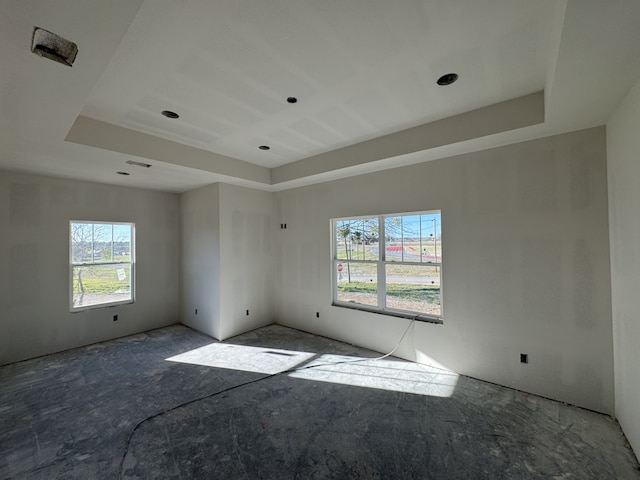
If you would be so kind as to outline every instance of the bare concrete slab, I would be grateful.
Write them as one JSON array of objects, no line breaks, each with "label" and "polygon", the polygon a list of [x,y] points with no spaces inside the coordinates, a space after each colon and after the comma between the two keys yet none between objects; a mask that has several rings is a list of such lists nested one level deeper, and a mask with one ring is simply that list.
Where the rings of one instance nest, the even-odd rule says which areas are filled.
[{"label": "bare concrete slab", "polygon": [[300,479],[640,479],[637,462],[616,422],[609,417],[528,394],[394,358],[370,359],[380,354],[273,324],[221,343],[180,325],[14,364],[0,368],[0,478],[63,479],[157,478]]}]

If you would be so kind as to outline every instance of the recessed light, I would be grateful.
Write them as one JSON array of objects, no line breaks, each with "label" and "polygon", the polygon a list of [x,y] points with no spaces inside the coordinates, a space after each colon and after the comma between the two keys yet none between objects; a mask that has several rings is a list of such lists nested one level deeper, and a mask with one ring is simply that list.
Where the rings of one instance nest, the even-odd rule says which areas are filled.
[{"label": "recessed light", "polygon": [[179,118],[179,115],[173,111],[165,110],[161,112],[163,116],[164,116],[171,119],[175,119]]},{"label": "recessed light", "polygon": [[454,73],[449,73],[444,75],[443,75],[437,80],[437,84],[441,86],[444,86],[449,85],[455,82],[458,78],[458,74]]},{"label": "recessed light", "polygon": [[287,100],[287,102],[292,104],[297,103],[298,99],[295,97],[288,97]]},{"label": "recessed light", "polygon": [[119,172],[115,172],[119,175],[129,176],[130,174],[131,173],[121,171],[117,171]]},{"label": "recessed light", "polygon": [[260,145],[258,148],[261,150],[270,150],[270,146],[266,145]]}]

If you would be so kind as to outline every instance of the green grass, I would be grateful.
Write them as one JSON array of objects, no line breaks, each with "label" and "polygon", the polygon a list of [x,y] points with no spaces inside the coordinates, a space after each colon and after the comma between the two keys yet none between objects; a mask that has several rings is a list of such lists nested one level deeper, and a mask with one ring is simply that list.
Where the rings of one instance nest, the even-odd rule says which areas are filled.
[{"label": "green grass", "polygon": [[78,279],[77,268],[83,268],[82,275],[82,284],[84,288],[84,294],[97,293],[102,294],[113,293],[124,290],[128,290],[130,287],[129,269],[125,269],[126,277],[123,281],[118,280],[117,272],[116,268],[110,267],[74,267],[73,284],[73,293],[80,293],[80,289],[78,283]]},{"label": "green grass", "polygon": [[[440,286],[428,286],[417,284],[387,284],[387,295],[413,301],[425,301],[431,304],[440,305]],[[349,283],[343,283],[338,286],[338,290],[341,292],[366,293],[375,294],[377,291],[377,284],[369,282],[353,282]]]}]

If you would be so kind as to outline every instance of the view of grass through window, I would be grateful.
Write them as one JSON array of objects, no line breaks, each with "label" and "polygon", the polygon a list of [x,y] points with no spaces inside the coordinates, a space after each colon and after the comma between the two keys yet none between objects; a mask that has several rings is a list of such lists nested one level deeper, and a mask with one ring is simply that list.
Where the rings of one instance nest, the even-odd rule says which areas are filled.
[{"label": "view of grass through window", "polygon": [[129,223],[104,223],[71,221],[70,226],[70,244],[71,306],[73,310],[102,305],[133,302],[134,254],[134,225]]},{"label": "view of grass through window", "polygon": [[397,312],[440,318],[442,314],[441,305],[441,270],[442,258],[441,215],[438,211],[342,219],[333,220],[334,244],[333,268],[335,277],[334,304],[352,306],[378,311]]}]

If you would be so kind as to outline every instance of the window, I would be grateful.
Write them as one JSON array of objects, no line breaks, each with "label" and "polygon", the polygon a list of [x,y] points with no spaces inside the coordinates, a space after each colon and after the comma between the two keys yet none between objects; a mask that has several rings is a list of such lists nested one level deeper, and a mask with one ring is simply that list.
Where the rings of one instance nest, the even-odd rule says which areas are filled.
[{"label": "window", "polygon": [[333,234],[333,270],[334,287],[333,302],[336,305],[441,323],[442,313],[441,269],[442,265],[441,220],[440,211],[373,216],[332,220]]},{"label": "window", "polygon": [[112,223],[81,221],[70,221],[70,269],[71,311],[134,302],[135,257],[135,226],[131,223]]}]

